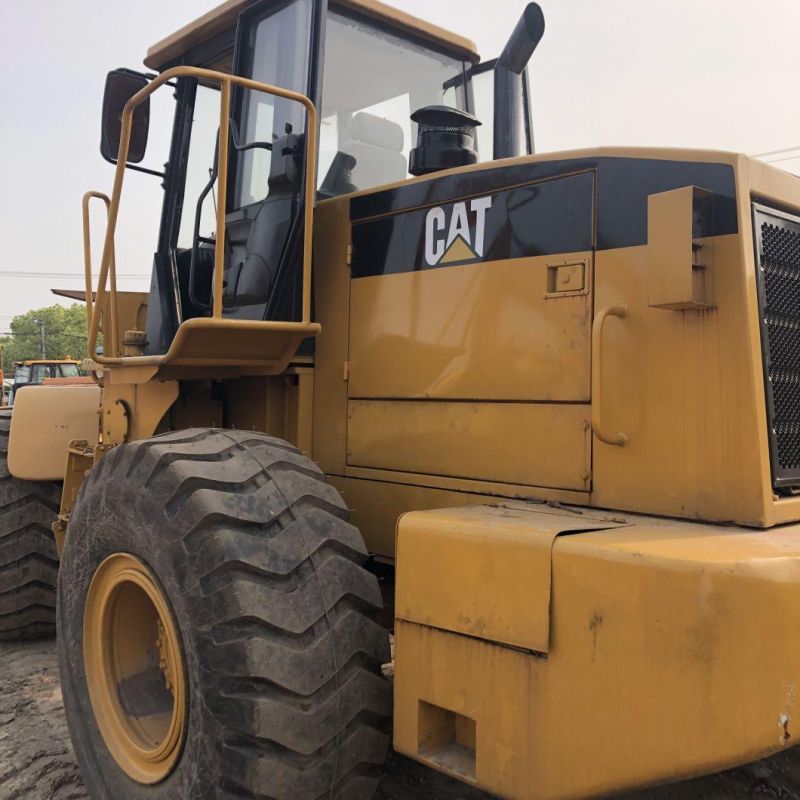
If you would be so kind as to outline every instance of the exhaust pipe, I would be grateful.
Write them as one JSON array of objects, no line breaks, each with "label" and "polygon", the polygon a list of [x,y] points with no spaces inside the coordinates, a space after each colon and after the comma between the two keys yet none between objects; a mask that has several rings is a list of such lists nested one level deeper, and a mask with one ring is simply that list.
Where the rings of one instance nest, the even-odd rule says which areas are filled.
[{"label": "exhaust pipe", "polygon": [[522,75],[533,53],[544,33],[545,27],[544,14],[536,2],[528,4],[497,62],[495,69],[494,112],[494,158],[499,159],[522,155],[522,146],[524,134],[524,109],[522,103]]}]

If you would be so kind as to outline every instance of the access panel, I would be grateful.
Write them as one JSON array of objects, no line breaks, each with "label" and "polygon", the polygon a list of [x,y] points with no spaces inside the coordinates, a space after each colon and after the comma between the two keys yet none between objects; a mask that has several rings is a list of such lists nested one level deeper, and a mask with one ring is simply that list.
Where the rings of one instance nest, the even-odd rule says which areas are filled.
[{"label": "access panel", "polygon": [[[594,172],[585,172],[362,221],[353,224],[349,344],[348,466],[586,491],[590,458],[585,436],[590,398],[590,336],[592,305]],[[496,459],[486,458],[487,449],[504,456],[502,470]]]}]

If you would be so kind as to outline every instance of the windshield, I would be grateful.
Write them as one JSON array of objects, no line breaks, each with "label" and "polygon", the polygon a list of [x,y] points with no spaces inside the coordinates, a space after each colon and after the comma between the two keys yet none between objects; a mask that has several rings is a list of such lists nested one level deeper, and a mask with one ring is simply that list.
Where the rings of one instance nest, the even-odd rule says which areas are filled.
[{"label": "windshield", "polygon": [[416,124],[409,119],[414,111],[429,105],[447,105],[467,110],[463,77],[466,65],[463,61],[431,50],[363,21],[330,11],[327,24],[320,141],[319,183],[324,195],[334,195],[403,180],[408,176],[409,155],[416,141]]},{"label": "windshield", "polygon": [[34,364],[32,367],[30,383],[35,384],[41,384],[46,377],[54,377],[55,366],[43,364]]},{"label": "windshield", "polygon": [[79,367],[75,364],[64,363],[60,365],[61,377],[69,378],[74,377],[78,377],[80,374]]},{"label": "windshield", "polygon": [[[413,113],[427,106],[443,105],[474,113],[480,121],[476,146],[479,161],[493,160],[493,63],[473,67],[468,60],[389,29],[359,14],[339,10],[328,11],[325,38],[317,184],[321,197],[330,197],[405,180],[409,175],[409,158],[417,138],[417,124],[410,119]],[[276,159],[271,147],[289,133],[303,134],[305,117],[300,105],[258,92],[244,91],[232,127],[232,147],[240,149],[235,170],[235,193],[230,209],[241,209],[264,201],[273,194],[270,187]],[[294,0],[274,6],[248,28],[242,52],[247,54],[239,68],[249,78],[306,93],[309,81],[311,9],[310,0]],[[520,136],[531,152],[530,136]]]}]

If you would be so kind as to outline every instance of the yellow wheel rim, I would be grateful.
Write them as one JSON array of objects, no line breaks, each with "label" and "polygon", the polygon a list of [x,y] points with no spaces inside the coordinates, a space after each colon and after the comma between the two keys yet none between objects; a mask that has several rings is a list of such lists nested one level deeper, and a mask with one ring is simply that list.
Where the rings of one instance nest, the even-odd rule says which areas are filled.
[{"label": "yellow wheel rim", "polygon": [[151,572],[140,560],[128,554],[120,553],[108,557],[97,569],[90,584],[84,614],[83,650],[88,689],[95,718],[106,745],[121,769],[132,779],[143,784],[154,784],[166,778],[175,766],[184,739],[186,690],[180,642],[168,605]]}]

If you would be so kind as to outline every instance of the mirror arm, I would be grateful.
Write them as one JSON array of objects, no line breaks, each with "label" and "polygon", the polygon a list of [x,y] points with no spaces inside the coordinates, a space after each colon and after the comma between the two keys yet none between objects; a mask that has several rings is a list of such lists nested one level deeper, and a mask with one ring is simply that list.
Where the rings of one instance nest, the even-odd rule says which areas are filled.
[{"label": "mirror arm", "polygon": [[[166,177],[166,173],[139,166],[135,164],[126,164],[126,169],[129,169],[146,174],[162,178],[162,179]],[[117,159],[110,159],[106,158],[105,160],[113,165],[117,166]]]},{"label": "mirror arm", "polygon": [[146,174],[162,178],[162,179],[166,177],[166,173],[161,171],[153,170],[146,168],[133,164],[127,164],[125,168],[129,169]]},{"label": "mirror arm", "polygon": [[[148,81],[152,81],[158,77],[158,74],[154,73],[141,73]],[[178,83],[173,81],[168,81],[163,85],[173,88],[178,89]]]}]

